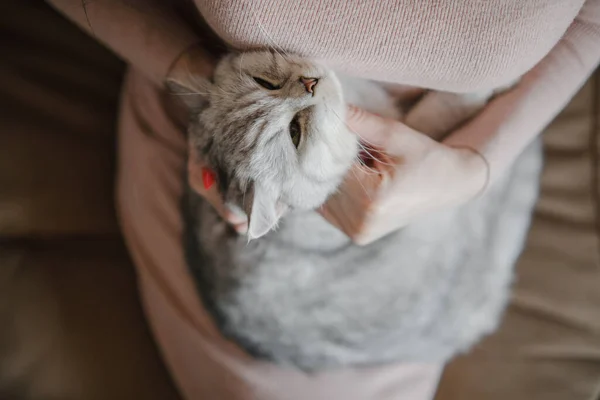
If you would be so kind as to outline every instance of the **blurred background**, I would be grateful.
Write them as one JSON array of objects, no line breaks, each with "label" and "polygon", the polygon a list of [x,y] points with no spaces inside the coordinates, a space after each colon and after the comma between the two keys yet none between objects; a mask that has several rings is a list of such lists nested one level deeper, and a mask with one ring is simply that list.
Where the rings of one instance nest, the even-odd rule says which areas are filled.
[{"label": "blurred background", "polygon": [[1,0],[0,5],[0,399],[64,400],[71,399],[173,399],[177,397],[151,338],[138,301],[133,269],[119,232],[113,205],[113,186],[115,167],[115,122],[123,63],[42,1],[30,0]]}]

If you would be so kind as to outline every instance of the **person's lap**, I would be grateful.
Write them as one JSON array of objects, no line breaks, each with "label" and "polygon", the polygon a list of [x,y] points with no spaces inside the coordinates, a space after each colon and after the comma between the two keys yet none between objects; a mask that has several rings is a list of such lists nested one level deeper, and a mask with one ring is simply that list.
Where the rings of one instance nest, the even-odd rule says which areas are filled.
[{"label": "person's lap", "polygon": [[396,398],[400,396],[416,400],[432,398],[442,367],[436,364],[400,364],[355,370],[347,369],[308,374],[255,360],[220,335],[201,303],[191,276],[185,264],[181,239],[183,226],[179,209],[186,150],[184,127],[185,119],[175,117],[164,108],[176,101],[177,97],[166,95],[135,70],[130,70],[126,76],[122,99],[119,133],[119,154],[118,205],[121,224],[140,277],[139,282],[146,313],[166,362],[184,397],[194,399],[212,396],[216,398],[276,400],[343,398],[349,400]]},{"label": "person's lap", "polygon": [[[519,264],[513,302],[499,331],[488,338],[469,354],[456,360],[447,368],[437,394],[437,400],[450,400],[468,398],[489,399],[504,398],[509,395],[518,398],[589,398],[600,383],[600,366],[598,362],[600,337],[596,315],[600,314],[600,298],[597,293],[598,261],[594,187],[591,183],[596,171],[595,156],[590,150],[593,137],[593,119],[600,117],[600,110],[592,110],[595,80],[591,80],[546,132],[546,166],[541,184],[542,191],[526,249]],[[154,135],[169,148],[168,153],[185,145],[182,136],[174,140],[152,129],[149,135]],[[178,172],[176,178],[163,176],[159,179],[172,181],[181,177]],[[132,203],[124,198],[121,203]],[[173,340],[165,336],[163,340]]]}]

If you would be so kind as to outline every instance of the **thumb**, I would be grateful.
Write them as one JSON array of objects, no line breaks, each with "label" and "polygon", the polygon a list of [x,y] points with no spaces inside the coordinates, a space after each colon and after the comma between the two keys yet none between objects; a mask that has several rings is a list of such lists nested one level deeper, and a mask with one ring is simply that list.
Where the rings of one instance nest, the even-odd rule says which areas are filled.
[{"label": "thumb", "polygon": [[354,106],[349,106],[347,113],[347,124],[350,130],[356,134],[363,142],[370,145],[381,149],[390,154],[402,154],[409,150],[414,150],[422,148],[433,140],[400,122],[389,118],[385,118]]}]

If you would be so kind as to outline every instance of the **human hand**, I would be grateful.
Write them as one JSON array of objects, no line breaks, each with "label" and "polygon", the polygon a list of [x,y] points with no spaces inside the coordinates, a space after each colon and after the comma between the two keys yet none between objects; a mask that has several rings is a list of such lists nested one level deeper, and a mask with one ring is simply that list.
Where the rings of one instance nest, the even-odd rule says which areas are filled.
[{"label": "human hand", "polygon": [[227,206],[223,201],[222,196],[218,190],[218,185],[215,184],[215,179],[214,172],[206,166],[204,162],[198,158],[193,150],[193,146],[189,146],[189,152],[187,168],[188,172],[188,182],[190,186],[197,194],[201,196],[210,203],[218,214],[240,234],[246,233],[248,229],[248,223],[246,215]]},{"label": "human hand", "polygon": [[412,129],[400,122],[381,117],[353,107],[349,110],[347,122],[350,129],[358,134],[362,143],[368,146],[368,165],[355,165],[347,176],[339,191],[331,197],[321,209],[322,215],[331,223],[340,229],[358,244],[368,244],[404,226],[423,215],[441,209],[459,205],[473,198],[485,188],[489,174],[489,167],[486,160],[477,152],[467,147],[450,147]]}]

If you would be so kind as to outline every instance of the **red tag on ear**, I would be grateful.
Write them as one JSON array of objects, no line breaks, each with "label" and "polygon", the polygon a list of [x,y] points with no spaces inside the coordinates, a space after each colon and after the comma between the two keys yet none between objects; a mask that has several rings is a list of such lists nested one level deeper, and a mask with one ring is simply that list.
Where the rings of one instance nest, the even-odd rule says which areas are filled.
[{"label": "red tag on ear", "polygon": [[214,172],[208,168],[204,167],[203,169],[202,167],[202,176],[203,184],[205,189],[208,190],[212,187],[216,180]]}]

